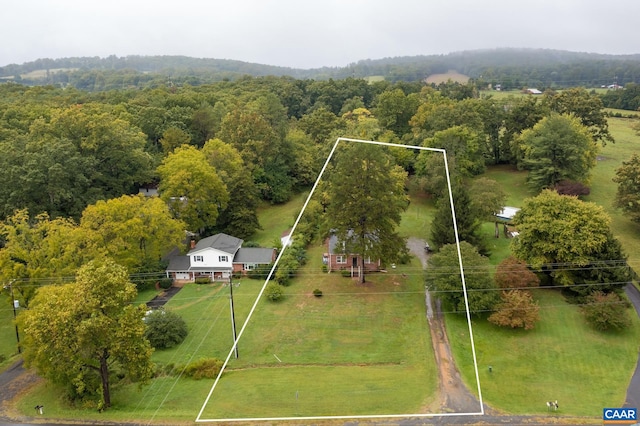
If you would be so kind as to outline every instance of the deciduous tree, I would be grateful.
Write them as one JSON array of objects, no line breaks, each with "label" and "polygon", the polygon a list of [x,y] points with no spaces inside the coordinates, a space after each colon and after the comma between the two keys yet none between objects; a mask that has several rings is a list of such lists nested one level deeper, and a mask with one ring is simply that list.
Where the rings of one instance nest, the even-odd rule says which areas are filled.
[{"label": "deciduous tree", "polygon": [[607,293],[597,291],[587,297],[586,302],[582,307],[585,317],[590,324],[599,331],[620,330],[629,327],[632,323],[628,313],[628,305],[619,295],[613,292]]},{"label": "deciduous tree", "polygon": [[131,273],[143,270],[159,270],[161,260],[172,248],[180,246],[185,237],[185,224],[181,221],[173,218],[167,204],[161,198],[125,195],[121,197],[105,201],[101,201],[89,206],[84,210],[80,224],[80,229],[84,238],[105,249],[108,255],[120,265],[126,267]]},{"label": "deciduous tree", "polygon": [[616,171],[616,175],[612,180],[618,184],[617,191],[614,203],[615,207],[622,209],[633,221],[640,222],[640,156],[633,154],[629,161],[623,162],[621,166]]},{"label": "deciduous tree", "polygon": [[525,199],[521,209],[513,219],[520,235],[511,242],[513,255],[538,269],[544,268],[558,284],[570,286],[575,282],[574,268],[584,267],[601,258],[602,254],[607,252],[607,245],[610,238],[610,219],[603,208],[593,203],[581,201],[575,197],[559,195],[555,191],[545,190],[536,197]]},{"label": "deciduous tree", "polygon": [[[449,244],[442,247],[439,252],[430,256],[426,273],[426,286],[433,291],[435,295],[447,303],[452,310],[459,313],[466,312],[461,274],[460,272],[457,248],[455,244]],[[492,310],[499,298],[489,271],[489,259],[479,254],[475,247],[464,241],[459,244],[462,257],[462,261],[465,273],[465,280],[470,312],[478,314]]]},{"label": "deciduous tree", "polygon": [[24,332],[24,356],[27,365],[35,367],[39,374],[65,388],[72,398],[98,400],[98,407],[104,409],[111,405],[111,388],[113,374],[116,370],[132,381],[146,381],[152,376],[151,347],[144,337],[145,327],[143,321],[144,307],[132,303],[136,296],[135,286],[129,281],[126,269],[109,260],[87,263],[79,270],[74,283],[57,286],[48,286],[40,289],[30,308],[21,312],[19,320]]},{"label": "deciduous tree", "polygon": [[229,200],[229,194],[226,186],[220,178],[214,167],[210,165],[204,154],[196,148],[191,146],[182,146],[166,157],[157,169],[161,179],[159,187],[161,197],[169,206],[174,216],[185,222],[191,231],[200,232],[208,226],[215,226],[220,210],[225,209]]},{"label": "deciduous tree", "polygon": [[527,266],[525,262],[512,256],[510,256],[503,260],[497,267],[494,279],[498,287],[507,290],[522,290],[534,288],[539,286],[540,280]]},{"label": "deciduous tree", "polygon": [[61,282],[73,275],[84,259],[90,258],[101,252],[100,248],[94,245],[85,243],[82,236],[73,220],[60,218],[51,220],[45,212],[31,218],[27,210],[20,210],[0,224],[0,239],[3,243],[0,253],[0,282],[6,283],[12,280],[16,298],[20,301],[21,306],[28,307],[37,290],[38,286],[44,283]]},{"label": "deciduous tree", "polygon": [[572,180],[588,184],[590,177],[590,172],[596,163],[597,146],[593,141],[588,129],[572,116],[554,114],[543,119],[532,128],[522,132],[519,141],[523,155],[521,166],[530,171],[526,181],[532,189],[540,191],[545,188],[551,188],[561,181],[566,180]]},{"label": "deciduous tree", "polygon": [[548,98],[548,102],[552,111],[562,114],[572,114],[580,120],[581,124],[588,128],[594,140],[602,142],[603,147],[608,142],[615,142],[608,129],[608,122],[604,112],[602,100],[598,94],[594,93],[590,93],[584,88],[579,88],[572,88],[559,92]]},{"label": "deciduous tree", "polygon": [[252,235],[260,226],[256,212],[258,204],[258,193],[252,175],[248,173],[246,166],[239,152],[232,146],[218,139],[211,139],[206,142],[202,150],[210,165],[214,167],[225,184],[229,193],[229,201],[227,207],[221,211],[215,225],[215,229],[240,238],[246,238]]},{"label": "deciduous tree", "polygon": [[329,228],[333,229],[338,239],[338,248],[344,243],[345,253],[356,253],[360,255],[361,268],[360,281],[364,283],[364,258],[379,259],[389,263],[396,262],[405,245],[404,240],[399,236],[396,229],[400,222],[402,212],[408,207],[408,199],[405,193],[404,185],[407,175],[405,171],[394,163],[391,157],[380,148],[369,144],[351,143],[340,148],[336,153],[335,163],[328,180],[327,193],[330,201],[326,214]]},{"label": "deciduous tree", "polygon": [[539,305],[534,301],[530,292],[521,290],[511,290],[502,292],[501,297],[501,301],[496,307],[496,311],[488,317],[488,321],[499,326],[515,328],[523,328],[526,330],[534,329],[535,324],[539,319]]}]

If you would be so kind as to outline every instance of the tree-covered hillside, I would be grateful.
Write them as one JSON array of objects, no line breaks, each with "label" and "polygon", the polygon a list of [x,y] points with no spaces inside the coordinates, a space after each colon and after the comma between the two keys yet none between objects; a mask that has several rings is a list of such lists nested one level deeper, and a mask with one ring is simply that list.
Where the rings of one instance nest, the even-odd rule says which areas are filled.
[{"label": "tree-covered hillside", "polygon": [[640,81],[640,55],[609,55],[571,52],[545,49],[494,49],[451,53],[446,55],[438,55],[366,59],[341,67],[326,67],[306,70],[221,59],[195,58],[180,56],[134,56],[118,57],[113,55],[106,58],[92,57],[49,59],[41,59],[23,64],[12,64],[0,68],[0,79],[17,81],[28,85],[54,84],[64,86],[70,85],[80,89],[93,91],[134,87],[148,87],[163,84],[184,84],[197,85],[226,80],[233,80],[245,76],[289,76],[293,78],[322,80],[381,76],[389,82],[406,81],[421,81],[430,75],[444,73],[453,70],[488,84],[501,84],[504,89],[528,87],[548,88],[584,86],[597,87],[616,83],[620,85]]}]

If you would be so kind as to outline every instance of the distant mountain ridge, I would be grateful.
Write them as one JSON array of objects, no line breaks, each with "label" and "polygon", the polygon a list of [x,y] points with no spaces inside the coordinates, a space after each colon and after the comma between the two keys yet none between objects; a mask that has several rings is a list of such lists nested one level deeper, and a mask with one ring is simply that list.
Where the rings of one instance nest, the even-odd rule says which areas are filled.
[{"label": "distant mountain ridge", "polygon": [[[311,69],[301,69],[253,63],[226,59],[196,58],[184,56],[137,56],[82,57],[51,59],[40,59],[22,64],[12,64],[0,68],[0,78],[5,81],[13,80],[27,84],[73,84],[74,77],[88,72],[129,74],[134,73],[167,77],[197,84],[228,79],[236,79],[242,76],[286,76],[298,79],[341,79],[350,77],[361,78],[381,76],[390,81],[420,81],[430,75],[455,70],[474,79],[517,85],[543,86],[564,85],[594,85],[616,83],[640,82],[640,54],[626,55],[614,55],[543,49],[500,48],[455,52],[444,55],[430,55],[395,57],[361,60],[343,67],[326,67]],[[32,75],[35,71],[44,71],[36,77]]]}]

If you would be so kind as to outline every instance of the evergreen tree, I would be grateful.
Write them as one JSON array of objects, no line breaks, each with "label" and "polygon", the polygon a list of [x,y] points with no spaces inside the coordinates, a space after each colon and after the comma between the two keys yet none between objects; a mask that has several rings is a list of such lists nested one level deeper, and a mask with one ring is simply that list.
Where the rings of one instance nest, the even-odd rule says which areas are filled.
[{"label": "evergreen tree", "polygon": [[[482,238],[479,234],[479,228],[480,224],[479,211],[473,209],[473,204],[466,188],[462,183],[454,183],[452,186],[452,194],[456,217],[456,221],[459,241],[465,241],[476,247],[481,252],[485,251],[484,244]],[[431,227],[431,241],[437,247],[441,247],[447,244],[455,244],[455,232],[453,224],[453,217],[449,197],[444,197],[437,201],[437,209]]]}]

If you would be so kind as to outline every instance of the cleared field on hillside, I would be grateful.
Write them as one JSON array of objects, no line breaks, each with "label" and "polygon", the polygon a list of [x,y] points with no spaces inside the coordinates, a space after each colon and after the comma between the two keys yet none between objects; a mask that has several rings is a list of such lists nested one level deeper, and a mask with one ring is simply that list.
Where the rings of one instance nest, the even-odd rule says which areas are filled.
[{"label": "cleared field on hillside", "polygon": [[445,83],[450,80],[454,82],[463,83],[467,83],[469,80],[469,76],[461,74],[454,70],[451,70],[446,73],[429,75],[426,79],[427,84],[438,84]]}]

